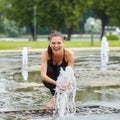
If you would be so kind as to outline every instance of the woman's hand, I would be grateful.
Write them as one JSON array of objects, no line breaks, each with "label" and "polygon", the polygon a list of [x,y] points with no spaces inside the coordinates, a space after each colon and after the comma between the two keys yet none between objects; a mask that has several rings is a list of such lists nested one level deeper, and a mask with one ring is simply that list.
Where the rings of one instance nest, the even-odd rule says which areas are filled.
[{"label": "woman's hand", "polygon": [[56,84],[56,88],[57,87],[62,91],[66,91],[67,89],[67,87],[65,86],[61,86],[60,84]]},{"label": "woman's hand", "polygon": [[56,86],[57,87],[62,91],[65,91],[72,88],[72,84],[70,83],[66,86],[61,85],[57,83]]}]

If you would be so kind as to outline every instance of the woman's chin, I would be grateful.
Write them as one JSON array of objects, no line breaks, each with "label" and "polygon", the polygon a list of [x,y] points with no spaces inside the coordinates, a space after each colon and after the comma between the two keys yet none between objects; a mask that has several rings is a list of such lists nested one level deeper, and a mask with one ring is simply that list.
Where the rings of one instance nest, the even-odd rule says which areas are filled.
[{"label": "woman's chin", "polygon": [[60,50],[55,50],[52,52],[56,53],[60,53]]}]

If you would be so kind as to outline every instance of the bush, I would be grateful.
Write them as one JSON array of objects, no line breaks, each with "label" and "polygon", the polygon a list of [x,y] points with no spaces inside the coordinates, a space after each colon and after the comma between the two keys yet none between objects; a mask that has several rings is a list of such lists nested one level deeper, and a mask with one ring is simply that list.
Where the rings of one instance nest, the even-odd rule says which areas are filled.
[{"label": "bush", "polygon": [[117,35],[113,35],[111,32],[108,36],[107,34],[107,39],[110,40],[119,40],[119,37]]}]

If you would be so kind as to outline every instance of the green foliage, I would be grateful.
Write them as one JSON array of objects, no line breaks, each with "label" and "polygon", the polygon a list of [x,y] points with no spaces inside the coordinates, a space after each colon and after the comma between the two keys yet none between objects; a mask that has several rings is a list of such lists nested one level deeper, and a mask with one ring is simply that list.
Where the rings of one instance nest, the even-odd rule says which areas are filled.
[{"label": "green foliage", "polygon": [[[27,26],[27,28],[29,28],[30,33],[33,37],[34,33],[34,6],[36,6],[36,11],[37,27],[39,28],[37,29],[46,27],[50,29],[55,29],[60,30],[67,29],[67,34],[72,34],[73,31],[80,31],[79,28],[80,28],[79,24],[82,18],[82,16],[85,12],[89,10],[91,11],[91,9],[94,13],[92,17],[100,18],[102,21],[102,32],[99,33],[105,34],[104,33],[104,27],[109,23],[115,26],[115,25],[120,26],[120,17],[119,13],[120,9],[120,4],[119,0],[32,0],[34,1],[26,0],[0,0],[0,14],[2,14],[10,20],[15,21],[18,26],[21,27]],[[10,29],[8,30],[11,35],[12,33],[14,37],[15,36],[17,35],[17,27],[16,29],[14,25],[13,30],[10,31]],[[3,27],[1,23],[0,21],[0,25],[1,29]]]},{"label": "green foliage", "polygon": [[[0,33],[4,33],[4,29],[3,22],[0,18]],[[1,14],[0,16],[1,18]]]},{"label": "green foliage", "polygon": [[112,2],[110,6],[109,7],[108,16],[109,14],[109,20],[111,25],[120,27],[120,14],[119,16],[120,8],[120,4],[119,0],[112,0]]},{"label": "green foliage", "polygon": [[7,20],[9,19],[4,19],[3,23],[4,29],[4,34],[8,37],[18,37],[20,35],[24,35],[26,31],[26,29],[24,28],[19,28],[15,22],[13,21]]},{"label": "green foliage", "polygon": [[107,34],[107,39],[110,40],[119,40],[119,37],[117,35],[113,35],[111,32],[108,36]]},{"label": "green foliage", "polygon": [[19,33],[17,32],[19,31],[17,26],[16,26],[14,21],[10,21],[6,20],[4,22],[5,27],[5,31],[8,37],[17,37]]},{"label": "green foliage", "polygon": [[86,0],[83,1],[79,0],[72,1],[68,0],[61,1],[61,0],[40,0],[35,0],[30,2],[30,0],[4,0],[6,3],[6,11],[5,9],[6,16],[8,19],[13,20],[21,27],[25,26],[29,27],[30,33],[33,37],[34,33],[34,10],[33,8],[35,4],[36,8],[36,11],[37,27],[47,27],[51,29],[61,30],[64,29],[71,30],[70,33],[71,34],[73,30],[79,30],[79,23],[82,17],[83,12],[91,5],[91,2],[89,2]]}]

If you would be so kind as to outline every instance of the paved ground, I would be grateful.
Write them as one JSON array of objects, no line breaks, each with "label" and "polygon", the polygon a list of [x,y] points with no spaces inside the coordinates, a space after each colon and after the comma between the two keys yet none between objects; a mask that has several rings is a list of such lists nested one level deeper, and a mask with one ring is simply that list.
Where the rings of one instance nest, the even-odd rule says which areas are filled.
[{"label": "paved ground", "polygon": [[92,120],[119,120],[120,116],[120,109],[116,109],[108,107],[98,106],[92,106],[90,107],[77,107],[76,110],[76,114],[69,114],[66,116],[67,115],[60,117],[59,117],[55,115],[54,114],[54,110],[52,111],[46,111],[45,109],[37,110],[33,110],[17,111],[12,111],[4,112],[0,112],[0,118],[1,118],[0,120],[4,119],[7,120],[7,119],[14,120],[14,119],[17,120],[19,118],[21,120],[37,120],[35,119],[40,120],[81,120],[79,119],[84,120],[89,120],[87,119]]},{"label": "paved ground", "polygon": [[[1,112],[0,115],[0,120],[10,119],[11,120],[18,120],[16,119],[21,118],[21,120],[81,120],[79,119],[84,120],[89,120],[87,119],[92,120],[120,120],[120,113],[119,109],[118,112],[112,111],[112,113],[110,109],[107,109],[105,112],[105,108],[103,113],[99,111],[101,111],[102,110],[97,108],[93,111],[95,111],[93,115],[92,109],[86,108],[88,109],[83,109],[85,108],[81,109],[81,111],[77,112],[81,114],[78,114],[72,117],[58,118],[53,119],[50,115],[49,119],[47,115],[47,117],[42,115],[41,113],[44,113],[44,111],[40,112],[42,111],[31,111],[27,110],[29,111],[12,112]],[[95,79],[89,79],[89,81],[85,82],[85,76],[84,79],[80,79],[80,81],[78,81],[80,86],[99,86],[116,85],[120,85],[120,80],[119,78],[114,80],[114,82],[112,79],[108,81],[107,79],[99,80],[99,78]],[[71,50],[89,50],[87,49],[94,50],[100,50],[100,48],[71,48]],[[37,52],[43,51],[45,49],[30,49],[30,51]],[[0,50],[0,52],[16,52],[16,50],[7,50],[4,51]],[[120,48],[110,48],[113,50],[120,50]],[[86,114],[84,113],[88,111],[89,109],[89,115],[87,112]],[[94,73],[87,73],[87,75],[92,74]],[[110,71],[108,72],[114,73],[114,71]],[[17,50],[19,52],[21,52],[21,50]],[[95,115],[95,112],[99,112],[97,113]],[[82,114],[83,111],[84,114]],[[46,114],[49,115],[49,114],[50,113]],[[77,68],[76,71],[77,73]],[[118,74],[120,74],[119,72]],[[103,114],[100,114],[101,113]]]}]

